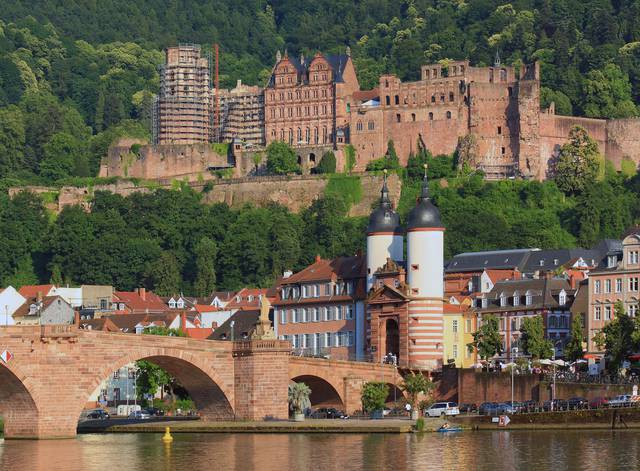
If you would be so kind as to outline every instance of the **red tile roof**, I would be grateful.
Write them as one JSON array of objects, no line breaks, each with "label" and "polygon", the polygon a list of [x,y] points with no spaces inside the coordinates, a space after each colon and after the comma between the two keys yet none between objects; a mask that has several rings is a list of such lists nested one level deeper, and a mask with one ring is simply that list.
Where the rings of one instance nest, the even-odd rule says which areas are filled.
[{"label": "red tile roof", "polygon": [[43,297],[48,295],[52,288],[56,287],[52,284],[48,284],[46,285],[26,285],[21,287],[18,291],[24,298],[31,297],[36,297],[40,291],[40,293]]},{"label": "red tile roof", "polygon": [[[226,305],[224,310],[240,309],[245,310],[258,308],[260,304],[260,296],[266,296],[269,301],[274,303],[276,293],[270,288],[265,288],[261,289],[257,288],[243,288],[237,292],[230,302]],[[252,300],[250,302],[249,300],[250,295]]]},{"label": "red tile roof", "polygon": [[144,294],[144,299],[138,291],[131,292],[115,291],[113,301],[118,303],[123,302],[132,313],[159,312],[165,312],[169,310],[169,308],[159,296],[150,291],[146,291]]},{"label": "red tile roof", "polygon": [[354,91],[352,95],[353,99],[359,101],[364,102],[373,99],[379,98],[380,93],[377,87],[375,89],[369,90]]},{"label": "red tile roof", "polygon": [[198,339],[207,339],[213,333],[214,329],[210,328],[186,328],[185,331],[188,337]]},{"label": "red tile roof", "polygon": [[283,285],[308,282],[327,281],[335,281],[338,279],[352,279],[366,276],[366,269],[365,258],[361,256],[354,256],[350,257],[340,257],[333,259],[322,259],[318,257],[315,262],[302,270],[281,281]]},{"label": "red tile roof", "polygon": [[513,270],[504,270],[490,269],[486,269],[485,271],[491,280],[494,284],[499,281],[505,280],[513,278]]}]

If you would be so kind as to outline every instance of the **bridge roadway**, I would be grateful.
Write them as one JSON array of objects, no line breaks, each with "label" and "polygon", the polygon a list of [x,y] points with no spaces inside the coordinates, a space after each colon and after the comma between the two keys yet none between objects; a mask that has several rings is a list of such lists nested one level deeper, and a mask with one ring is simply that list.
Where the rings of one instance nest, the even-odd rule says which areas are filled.
[{"label": "bridge roadway", "polygon": [[144,359],[159,365],[176,378],[190,394],[202,418],[209,420],[245,420],[284,419],[288,418],[287,387],[292,380],[306,382],[312,389],[312,404],[334,405],[350,413],[361,408],[360,393],[362,385],[368,381],[384,381],[393,385],[401,379],[394,366],[367,363],[291,357],[289,342],[277,340],[215,341],[173,337],[111,333],[80,330],[75,326],[0,326],[0,353],[9,351],[11,358],[6,361],[0,359],[0,413],[5,421],[5,438],[66,438],[75,436],[78,419],[90,396],[103,381],[116,370],[131,362]]}]

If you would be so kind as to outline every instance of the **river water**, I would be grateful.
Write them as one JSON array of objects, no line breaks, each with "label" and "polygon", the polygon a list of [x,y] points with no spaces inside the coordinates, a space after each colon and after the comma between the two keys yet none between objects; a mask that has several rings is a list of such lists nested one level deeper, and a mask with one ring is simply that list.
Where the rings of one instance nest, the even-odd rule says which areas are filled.
[{"label": "river water", "polygon": [[88,434],[71,440],[37,441],[0,441],[0,471],[7,471],[114,471],[137,470],[239,471],[324,470],[391,470],[398,471],[429,470],[555,470],[640,470],[640,431],[497,431],[493,432],[468,432],[449,434],[428,433],[420,434],[174,434],[174,442],[167,447],[158,434]]}]

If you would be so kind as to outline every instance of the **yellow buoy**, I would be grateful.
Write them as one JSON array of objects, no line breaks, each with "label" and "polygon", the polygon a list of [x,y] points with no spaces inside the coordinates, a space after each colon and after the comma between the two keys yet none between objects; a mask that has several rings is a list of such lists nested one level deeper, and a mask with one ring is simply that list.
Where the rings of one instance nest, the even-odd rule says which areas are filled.
[{"label": "yellow buoy", "polygon": [[173,438],[170,432],[170,427],[165,427],[165,433],[163,437],[162,438],[163,442],[168,443],[172,442],[173,440]]}]

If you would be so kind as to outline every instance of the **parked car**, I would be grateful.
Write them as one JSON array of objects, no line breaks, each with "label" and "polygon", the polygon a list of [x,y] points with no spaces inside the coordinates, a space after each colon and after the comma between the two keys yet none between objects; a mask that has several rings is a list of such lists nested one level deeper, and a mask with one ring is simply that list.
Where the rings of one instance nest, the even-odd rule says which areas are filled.
[{"label": "parked car", "polygon": [[464,403],[459,406],[460,413],[472,413],[477,412],[478,408],[479,407],[475,404],[471,403]]},{"label": "parked car", "polygon": [[608,406],[609,402],[608,398],[604,397],[597,397],[589,401],[589,407],[592,408],[603,408]]},{"label": "parked car", "polygon": [[561,411],[568,410],[569,406],[567,401],[563,399],[556,399],[553,401],[545,401],[543,404],[543,411]]},{"label": "parked car", "polygon": [[89,412],[86,417],[89,419],[108,419],[110,418],[110,414],[106,411],[102,409],[96,409]]},{"label": "parked car", "polygon": [[609,400],[608,405],[610,407],[623,407],[628,406],[631,402],[631,395],[619,395]]},{"label": "parked car", "polygon": [[151,416],[150,416],[148,412],[141,410],[139,411],[132,411],[129,415],[129,419],[134,419],[139,420],[150,419]]},{"label": "parked car", "polygon": [[498,404],[493,402],[486,402],[479,405],[478,412],[481,415],[497,415],[497,408]]},{"label": "parked car", "polygon": [[151,416],[164,416],[165,414],[164,410],[158,408],[152,407],[148,408],[142,410],[146,412]]},{"label": "parked car", "polygon": [[455,416],[460,414],[460,411],[456,403],[450,402],[441,402],[432,404],[426,411],[426,415],[430,417],[451,416]]},{"label": "parked car", "polygon": [[568,402],[568,409],[570,410],[574,410],[583,409],[588,407],[589,403],[587,399],[582,397],[575,397],[568,399],[567,404]]},{"label": "parked car", "polygon": [[311,413],[310,418],[319,419],[335,419],[344,418],[345,416],[344,412],[334,408],[320,408],[315,411]]}]

